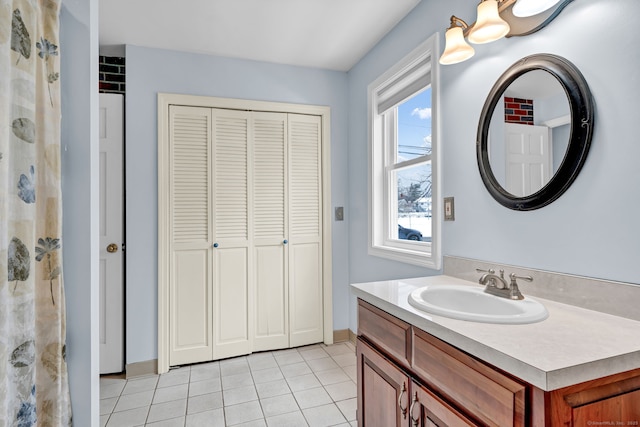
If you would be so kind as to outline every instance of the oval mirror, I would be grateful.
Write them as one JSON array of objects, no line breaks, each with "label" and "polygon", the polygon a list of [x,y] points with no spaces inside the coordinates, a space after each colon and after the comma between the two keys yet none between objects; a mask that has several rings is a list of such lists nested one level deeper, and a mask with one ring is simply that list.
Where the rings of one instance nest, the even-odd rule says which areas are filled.
[{"label": "oval mirror", "polygon": [[593,101],[587,84],[579,70],[564,58],[547,54],[538,54],[526,57],[514,64],[501,76],[493,87],[483,107],[478,128],[477,157],[481,177],[490,194],[502,205],[515,210],[531,210],[540,208],[554,201],[565,192],[577,176],[586,159],[593,131]]}]

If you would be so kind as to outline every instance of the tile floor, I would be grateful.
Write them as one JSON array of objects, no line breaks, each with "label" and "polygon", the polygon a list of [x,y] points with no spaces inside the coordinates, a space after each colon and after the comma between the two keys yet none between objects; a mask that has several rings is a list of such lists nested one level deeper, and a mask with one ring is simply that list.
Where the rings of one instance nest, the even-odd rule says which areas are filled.
[{"label": "tile floor", "polygon": [[101,396],[101,427],[124,427],[147,426],[164,427],[271,426],[312,427],[339,426],[356,426],[356,360],[354,344],[347,342],[326,346],[321,344],[299,348],[260,353],[208,363],[180,367],[165,374],[127,380],[105,377],[100,380]]}]

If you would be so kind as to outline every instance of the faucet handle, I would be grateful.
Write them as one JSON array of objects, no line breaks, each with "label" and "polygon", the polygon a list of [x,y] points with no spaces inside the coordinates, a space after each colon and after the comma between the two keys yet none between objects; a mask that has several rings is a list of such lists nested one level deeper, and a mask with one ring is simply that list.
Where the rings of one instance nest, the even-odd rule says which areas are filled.
[{"label": "faucet handle", "polygon": [[519,276],[514,273],[511,273],[509,276],[511,280],[512,284],[516,282],[516,279],[524,280],[530,282],[534,281],[533,280],[533,277],[529,276]]},{"label": "faucet handle", "polygon": [[493,269],[484,270],[482,269],[476,268],[476,271],[479,273],[484,273],[495,274],[495,270]]}]

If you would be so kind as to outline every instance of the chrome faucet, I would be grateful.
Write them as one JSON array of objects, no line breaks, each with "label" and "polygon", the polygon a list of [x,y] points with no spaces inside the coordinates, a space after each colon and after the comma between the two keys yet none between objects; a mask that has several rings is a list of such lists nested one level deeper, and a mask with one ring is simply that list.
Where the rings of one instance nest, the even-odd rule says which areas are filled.
[{"label": "chrome faucet", "polygon": [[517,279],[525,280],[530,282],[534,279],[530,276],[517,276],[514,272],[509,275],[510,281],[509,285],[504,278],[504,270],[500,270],[499,276],[495,274],[495,269],[484,270],[476,269],[476,271],[486,273],[478,280],[481,285],[486,286],[484,292],[501,297],[516,300],[521,300],[525,298],[520,291],[517,284]]}]

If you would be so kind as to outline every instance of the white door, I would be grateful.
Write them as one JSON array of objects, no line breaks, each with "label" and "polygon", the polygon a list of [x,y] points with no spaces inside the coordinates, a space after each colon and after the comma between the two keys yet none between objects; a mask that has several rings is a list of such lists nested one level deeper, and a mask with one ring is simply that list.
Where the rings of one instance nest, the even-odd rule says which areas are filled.
[{"label": "white door", "polygon": [[549,181],[552,161],[551,146],[548,127],[505,123],[506,171],[506,190],[516,196],[521,197],[530,195],[541,189]]},{"label": "white door", "polygon": [[169,273],[169,361],[172,366],[211,360],[213,356],[211,263],[211,243],[212,235],[210,214],[211,190],[210,174],[211,152],[211,110],[207,108],[176,106],[171,106],[169,112],[169,151],[171,155],[168,174],[169,188]]},{"label": "white door", "polygon": [[116,94],[100,94],[99,98],[100,110],[100,194],[100,296],[100,374],[122,372],[124,369],[124,286],[122,245],[124,240],[123,229],[124,216],[123,201],[123,96]]},{"label": "white door", "polygon": [[322,222],[321,138],[321,117],[296,114],[288,114],[289,222],[289,303],[290,343],[292,347],[316,343],[323,340]]},{"label": "white door", "polygon": [[254,271],[255,303],[254,351],[262,351],[289,347],[288,302],[288,220],[287,167],[287,113],[260,113],[256,112],[252,114],[253,142],[253,186],[252,195],[253,207],[252,211],[255,267]]},{"label": "white door", "polygon": [[241,111],[212,109],[212,152],[213,236],[213,289],[214,359],[237,356],[250,353],[252,348],[253,293],[251,291],[252,256],[250,248],[250,216],[249,195],[251,183],[251,170],[249,166],[250,140],[249,112]]}]

